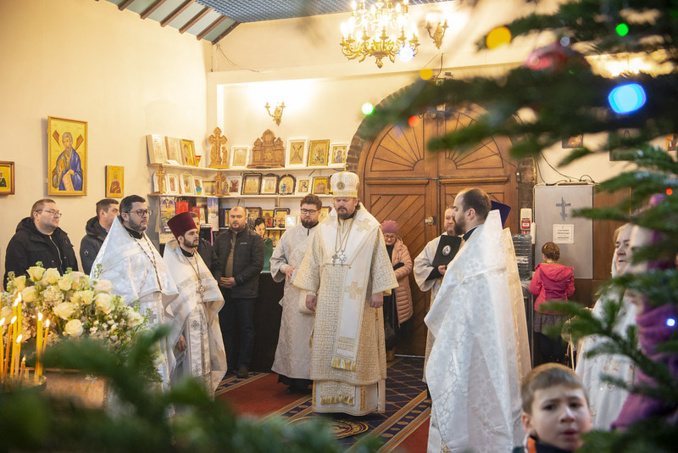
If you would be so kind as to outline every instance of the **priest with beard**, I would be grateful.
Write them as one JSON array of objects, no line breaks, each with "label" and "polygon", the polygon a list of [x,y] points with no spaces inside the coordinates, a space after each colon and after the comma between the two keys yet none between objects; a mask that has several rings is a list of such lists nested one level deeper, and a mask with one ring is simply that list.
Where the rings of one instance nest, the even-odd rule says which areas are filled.
[{"label": "priest with beard", "polygon": [[313,383],[313,411],[326,413],[341,412],[356,416],[385,411],[385,395],[386,361],[383,316],[383,296],[398,285],[384,242],[380,224],[358,200],[359,176],[347,171],[333,174],[331,178],[335,209],[319,226],[294,280],[294,285],[307,292],[306,307],[316,313],[312,339],[311,376]]},{"label": "priest with beard", "polygon": [[[126,304],[132,306],[138,302],[140,314],[149,316],[148,324],[151,328],[173,322],[170,316],[166,316],[171,304],[178,292],[175,283],[164,261],[145,233],[151,213],[144,197],[132,195],[124,198],[120,203],[120,216],[113,223],[92,266],[91,277],[110,281],[113,286],[112,294],[123,296]],[[156,359],[157,370],[162,380],[163,388],[168,390],[170,382],[170,374],[174,364],[174,356],[172,352],[174,344],[168,345],[164,338],[160,345],[161,356]]]},{"label": "priest with beard", "polygon": [[179,289],[178,293],[169,305],[174,322],[173,327],[168,339],[169,344],[175,344],[176,365],[171,378],[172,383],[191,376],[201,381],[212,396],[227,370],[226,358],[223,340],[219,323],[218,314],[225,302],[217,283],[201,256],[197,251],[200,241],[198,228],[189,212],[184,212],[168,220],[168,226],[176,238],[166,245],[163,258]]},{"label": "priest with beard", "polygon": [[307,251],[316,233],[322,203],[318,195],[308,194],[300,201],[301,224],[287,230],[282,236],[274,250],[270,260],[270,269],[273,280],[277,282],[285,281],[283,297],[280,302],[282,309],[282,318],[272,371],[279,373],[279,382],[289,386],[287,393],[305,393],[312,382],[310,378],[311,348],[310,342],[315,318],[312,311],[308,310],[305,305],[306,292],[296,287],[292,283]]}]

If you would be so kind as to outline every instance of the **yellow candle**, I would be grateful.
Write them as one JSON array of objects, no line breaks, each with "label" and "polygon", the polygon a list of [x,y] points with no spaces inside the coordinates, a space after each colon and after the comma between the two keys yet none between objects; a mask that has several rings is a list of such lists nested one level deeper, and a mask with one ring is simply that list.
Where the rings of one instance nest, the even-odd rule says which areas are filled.
[{"label": "yellow candle", "polygon": [[1,318],[3,319],[0,319],[0,381],[4,381],[4,328],[5,318]]},{"label": "yellow candle", "polygon": [[36,358],[35,373],[34,373],[36,384],[41,374],[41,357],[42,353],[43,333],[43,314],[38,311],[37,320],[36,348]]},{"label": "yellow candle", "polygon": [[19,377],[22,379],[25,377],[26,370],[26,366],[25,365],[26,359],[25,355],[24,355],[21,361]]},{"label": "yellow candle", "polygon": [[50,325],[50,321],[51,320],[47,319],[44,324],[44,337],[42,347],[42,352],[44,352],[47,342],[49,329]]},{"label": "yellow candle", "polygon": [[[14,353],[13,351],[13,355],[12,359],[14,364],[14,367],[12,376],[19,378],[19,368],[20,362],[19,358],[21,354],[21,343],[22,335],[18,335],[15,347],[16,349]],[[16,361],[15,359],[16,356]]]},{"label": "yellow candle", "polygon": [[14,325],[16,321],[16,315],[11,320],[10,324],[7,331],[7,342],[5,352],[5,357],[3,365],[3,376],[6,377],[9,370],[10,358],[11,358],[10,353],[10,346],[11,344],[13,349],[13,344],[15,339],[14,330]]}]

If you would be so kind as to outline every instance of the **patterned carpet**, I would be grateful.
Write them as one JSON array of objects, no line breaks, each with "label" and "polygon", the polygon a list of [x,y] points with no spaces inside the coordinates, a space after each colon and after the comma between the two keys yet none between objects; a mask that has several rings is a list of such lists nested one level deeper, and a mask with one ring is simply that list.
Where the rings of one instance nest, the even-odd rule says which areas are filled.
[{"label": "patterned carpet", "polygon": [[[421,379],[423,367],[423,358],[399,357],[388,366],[386,389],[386,413],[360,417],[354,417],[342,414],[328,415],[313,414],[311,410],[311,395],[290,395],[285,393],[286,386],[277,383],[277,375],[269,373],[251,373],[248,379],[239,379],[233,375],[228,375],[219,386],[216,393],[218,399],[229,402],[239,413],[252,415],[265,419],[278,416],[293,422],[297,422],[310,417],[324,417],[333,420],[336,432],[341,432],[347,436],[339,439],[348,450],[366,435],[378,435],[382,441],[381,451],[392,451],[396,449],[413,453],[425,452],[431,401],[427,399],[425,386]],[[361,429],[365,431],[352,435],[352,430],[358,433]]]}]

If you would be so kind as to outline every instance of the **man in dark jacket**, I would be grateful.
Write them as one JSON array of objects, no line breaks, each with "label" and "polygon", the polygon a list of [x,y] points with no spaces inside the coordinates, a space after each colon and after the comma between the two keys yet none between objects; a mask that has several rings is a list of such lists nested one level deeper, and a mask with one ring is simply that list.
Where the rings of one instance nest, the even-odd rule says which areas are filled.
[{"label": "man in dark jacket", "polygon": [[[225,299],[225,307],[219,312],[221,328],[223,334],[229,370],[237,370],[238,378],[244,378],[248,376],[254,342],[254,325],[253,318],[255,302],[258,295],[259,275],[263,268],[264,254],[264,244],[260,236],[247,227],[246,213],[242,206],[234,206],[229,213],[229,229],[217,236],[216,247],[219,264],[216,277]],[[240,347],[236,358],[234,342],[236,330],[239,330]]]},{"label": "man in dark jacket", "polygon": [[3,280],[3,284],[7,282],[8,273],[13,271],[16,276],[27,275],[27,269],[35,265],[38,261],[42,262],[44,268],[57,268],[62,274],[69,268],[75,271],[79,270],[74,250],[66,232],[59,228],[59,220],[62,214],[58,209],[56,202],[51,199],[41,199],[34,203],[31,209],[31,215],[21,220],[17,226],[15,234],[8,243],[5,261],[5,274]]},{"label": "man in dark jacket", "polygon": [[89,219],[86,224],[86,234],[81,241],[80,248],[80,257],[83,270],[86,274],[90,274],[92,265],[111,227],[113,221],[119,213],[119,202],[113,199],[105,198],[96,203],[96,216]]}]

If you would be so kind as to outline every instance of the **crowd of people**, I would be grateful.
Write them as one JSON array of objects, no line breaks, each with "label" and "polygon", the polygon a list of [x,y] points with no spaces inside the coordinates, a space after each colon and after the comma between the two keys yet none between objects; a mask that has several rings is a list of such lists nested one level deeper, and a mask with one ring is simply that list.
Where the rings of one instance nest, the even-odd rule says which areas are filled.
[{"label": "crowd of people", "polygon": [[[275,282],[284,282],[280,331],[272,369],[290,393],[308,393],[312,385],[312,409],[320,413],[343,413],[358,416],[385,411],[387,365],[399,342],[409,341],[413,312],[410,273],[421,291],[431,291],[431,305],[425,320],[428,330],[423,378],[428,386],[432,405],[428,451],[510,451],[515,444],[528,451],[574,451],[582,445],[581,435],[594,427],[601,429],[628,424],[633,411],[648,401],[628,401],[625,389],[600,381],[601,372],[613,369],[616,377],[629,384],[634,378],[634,365],[624,357],[613,355],[587,357],[586,353],[606,340],[594,337],[585,338],[576,372],[562,365],[563,344],[541,334],[542,328],[563,321],[560,315],[542,310],[544,301],[568,299],[574,292],[573,269],[559,264],[560,250],[550,241],[541,247],[544,263],[537,267],[529,289],[535,296],[535,324],[539,364],[532,370],[523,300],[510,233],[487,193],[477,188],[464,189],[445,211],[444,233],[427,244],[414,261],[399,234],[397,221],[378,221],[358,199],[359,176],[346,171],[332,175],[333,211],[320,223],[321,200],[311,193],[300,200],[300,224],[286,230],[274,248],[266,237],[263,218],[250,230],[245,209],[237,205],[229,210],[229,228],[217,234],[214,244],[200,238],[200,221],[195,213],[180,213],[167,222],[174,236],[161,255],[146,234],[151,213],[146,200],[134,194],[119,201],[105,198],[96,204],[96,215],[88,220],[79,251],[83,271],[111,282],[116,293],[148,315],[150,325],[170,324],[171,330],[161,345],[163,359],[156,364],[165,389],[188,375],[201,380],[212,393],[228,372],[245,379],[249,375],[254,345],[254,310],[259,291],[259,275],[266,267]],[[10,271],[20,276],[39,260],[47,268],[79,270],[69,235],[58,226],[61,213],[54,199],[41,199],[32,206],[30,216],[21,220],[7,248],[4,281]],[[617,231],[613,275],[629,272],[632,249],[648,242],[646,231],[626,225]],[[653,311],[639,295],[626,297],[616,328],[622,336],[639,315]],[[604,294],[594,308],[594,316],[603,316],[605,300],[621,298],[620,294]]]}]

